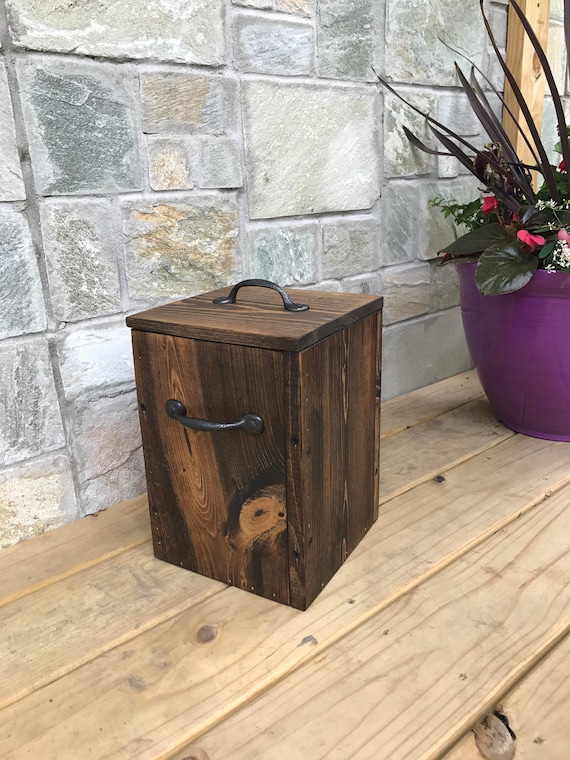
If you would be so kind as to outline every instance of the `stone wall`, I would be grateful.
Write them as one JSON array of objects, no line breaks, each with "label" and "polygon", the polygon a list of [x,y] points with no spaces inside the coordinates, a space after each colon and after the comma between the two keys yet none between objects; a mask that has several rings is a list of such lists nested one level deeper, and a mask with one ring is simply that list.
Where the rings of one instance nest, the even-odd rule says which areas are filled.
[{"label": "stone wall", "polygon": [[[452,231],[426,201],[436,193],[468,199],[475,185],[452,160],[430,158],[411,149],[400,129],[404,122],[422,132],[423,123],[378,86],[374,70],[384,73],[418,104],[455,124],[464,135],[477,136],[478,128],[457,88],[450,46],[462,50],[488,72],[490,59],[476,0],[277,0],[91,0],[64,3],[35,0],[0,0],[0,545],[5,546],[145,491],[129,336],[124,320],[128,313],[254,276],[277,280],[281,285],[385,294],[384,396],[393,396],[462,370],[468,365],[451,272],[434,266],[430,259]],[[504,2],[488,5],[502,39],[506,28]]]}]

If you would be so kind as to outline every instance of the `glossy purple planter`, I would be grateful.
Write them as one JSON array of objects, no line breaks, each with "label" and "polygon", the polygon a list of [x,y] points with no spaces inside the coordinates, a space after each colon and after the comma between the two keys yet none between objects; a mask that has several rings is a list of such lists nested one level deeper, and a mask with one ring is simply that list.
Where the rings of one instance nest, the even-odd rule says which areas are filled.
[{"label": "glossy purple planter", "polygon": [[481,296],[474,282],[475,264],[458,264],[463,323],[468,347],[480,380],[496,417],[512,430],[531,436],[551,440],[570,441],[570,274],[559,272],[537,271],[530,282],[522,289],[513,293],[494,296]]}]

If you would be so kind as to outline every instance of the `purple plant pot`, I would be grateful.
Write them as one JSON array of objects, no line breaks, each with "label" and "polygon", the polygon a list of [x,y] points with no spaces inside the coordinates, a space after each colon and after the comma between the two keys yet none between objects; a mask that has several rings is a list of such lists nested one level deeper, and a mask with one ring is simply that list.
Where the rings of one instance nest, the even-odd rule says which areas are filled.
[{"label": "purple plant pot", "polygon": [[462,315],[467,344],[481,383],[497,419],[513,430],[530,436],[552,440],[570,441],[570,275],[562,272],[537,271],[530,282],[522,289],[513,293],[493,296],[482,296],[475,285],[474,274],[476,264],[458,264]]}]

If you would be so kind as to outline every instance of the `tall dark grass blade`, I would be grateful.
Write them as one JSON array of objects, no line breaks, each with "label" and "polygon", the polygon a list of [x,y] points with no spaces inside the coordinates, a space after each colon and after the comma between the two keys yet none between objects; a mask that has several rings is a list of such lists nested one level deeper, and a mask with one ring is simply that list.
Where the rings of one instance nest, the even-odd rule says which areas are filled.
[{"label": "tall dark grass blade", "polygon": [[[516,128],[529,150],[532,156],[536,166],[528,167],[530,169],[539,169],[540,160],[537,155],[534,147],[519,123],[509,106],[505,101],[503,94],[496,89],[492,82],[477,65],[470,60],[464,53],[450,45],[445,40],[438,38],[440,42],[454,53],[465,60],[471,65],[472,71],[475,70],[480,77],[488,84],[491,90],[501,103],[502,107],[511,118]],[[489,112],[495,114],[476,78],[472,73],[471,84],[481,100],[488,104]],[[518,164],[522,163],[513,148],[514,161]],[[505,139],[512,145],[509,136],[505,133]]]},{"label": "tall dark grass blade", "polygon": [[[487,32],[497,58],[524,117],[540,157],[538,167],[547,185],[551,197],[555,202],[559,203],[561,199],[555,180],[555,176],[529,108],[515,79],[499,50],[483,6],[483,0],[480,0],[480,9]],[[516,12],[517,7],[515,0],[510,0]],[[541,51],[543,51],[535,37],[536,42]],[[528,21],[525,30],[530,28]],[[523,18],[525,16],[520,12]]]},{"label": "tall dark grass blade", "polygon": [[556,112],[563,156],[566,166],[570,168],[570,147],[566,127],[566,120],[562,103],[547,56],[529,22],[516,0],[509,0],[512,6],[517,14],[538,57],[543,69],[549,88]]},{"label": "tall dark grass blade", "polygon": [[[407,100],[387,82],[383,78],[376,74],[382,85],[402,102],[412,110],[423,117],[430,126],[436,127],[464,146],[470,151],[475,154],[480,154],[480,152],[476,147],[444,125],[411,103]],[[496,163],[496,168],[501,172],[501,167]],[[429,152],[429,148],[424,152]],[[408,134],[408,129],[405,133]]]},{"label": "tall dark grass blade", "polygon": [[403,130],[407,138],[411,144],[419,149],[423,152],[427,154],[441,156],[451,156],[452,154],[448,152],[430,148],[418,138],[405,126],[403,126]]},{"label": "tall dark grass blade", "polygon": [[[491,165],[496,172],[508,180],[513,185],[526,195],[524,188],[512,173],[507,173],[501,165],[494,161],[492,157],[487,154],[483,154],[480,150],[463,138],[409,102],[387,82],[376,73],[379,80],[387,90],[393,94],[415,112],[424,118],[438,139],[441,132],[436,131],[434,127],[440,129],[449,136],[468,149],[471,153],[484,158],[485,162]],[[486,179],[476,171],[472,158],[461,150],[458,145],[448,139],[446,143],[440,140],[463,165],[478,179],[486,184]],[[507,207],[515,212],[519,207],[515,199],[511,199],[504,193],[497,191],[497,196],[504,200]],[[417,138],[413,136],[415,146],[427,153],[433,150],[426,146]],[[404,128],[408,137],[412,134]],[[534,195],[527,199],[532,203]]]},{"label": "tall dark grass blade", "polygon": [[[500,120],[496,116],[484,92],[474,74],[471,76],[471,85],[481,101],[485,103],[490,113],[496,121],[497,127],[504,136],[501,144],[509,146],[510,161],[522,165],[509,137],[503,127]],[[536,166],[530,168],[538,168],[540,162],[534,147],[516,120],[516,118],[505,101],[501,93],[497,91],[489,80],[480,71],[474,64],[473,69],[480,73],[490,85],[495,95],[499,100],[504,108],[510,116],[515,124],[519,133],[526,144],[532,156]]]},{"label": "tall dark grass blade", "polygon": [[499,144],[503,150],[504,157],[507,162],[511,164],[511,171],[519,186],[531,203],[536,203],[536,196],[528,179],[523,172],[519,171],[517,167],[518,159],[510,141],[502,128],[497,128],[498,121],[493,113],[489,113],[484,104],[481,103],[475,92],[459,68],[456,63],[456,68],[458,76],[474,113],[485,130],[493,142]]},{"label": "tall dark grass blade", "polygon": [[512,145],[506,134],[498,127],[499,123],[491,109],[487,101],[483,102],[456,63],[455,66],[457,75],[471,107],[478,120],[489,136],[492,142],[500,143],[504,150],[506,160],[512,160],[516,159],[516,154]]}]

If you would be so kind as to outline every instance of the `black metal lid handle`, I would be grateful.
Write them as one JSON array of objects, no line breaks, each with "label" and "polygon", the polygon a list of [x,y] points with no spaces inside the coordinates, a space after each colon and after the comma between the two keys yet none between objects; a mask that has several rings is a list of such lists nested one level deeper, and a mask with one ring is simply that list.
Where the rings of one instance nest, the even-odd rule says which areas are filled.
[{"label": "black metal lid handle", "polygon": [[165,405],[165,409],[168,416],[176,420],[187,427],[197,431],[207,431],[211,432],[242,428],[246,432],[253,435],[260,434],[263,430],[263,419],[258,415],[249,413],[244,415],[241,419],[235,422],[225,423],[215,422],[198,418],[186,417],[186,408],[180,401],[173,399],[169,399]]},{"label": "black metal lid handle", "polygon": [[284,289],[278,285],[270,281],[261,279],[248,279],[240,282],[233,286],[228,296],[214,298],[213,302],[217,304],[235,304],[237,293],[240,288],[246,286],[252,286],[269,288],[278,292],[281,296],[283,301],[284,309],[288,311],[297,312],[309,310],[309,305],[294,303]]}]

